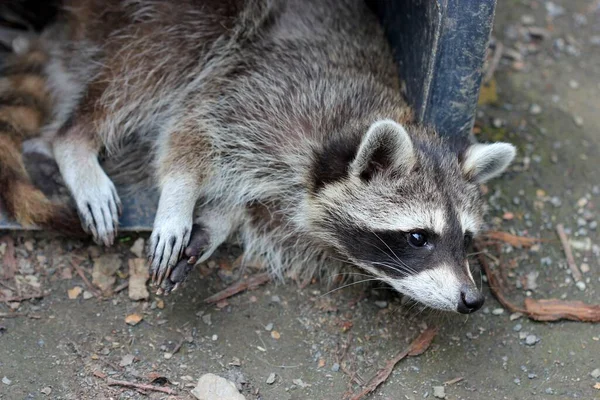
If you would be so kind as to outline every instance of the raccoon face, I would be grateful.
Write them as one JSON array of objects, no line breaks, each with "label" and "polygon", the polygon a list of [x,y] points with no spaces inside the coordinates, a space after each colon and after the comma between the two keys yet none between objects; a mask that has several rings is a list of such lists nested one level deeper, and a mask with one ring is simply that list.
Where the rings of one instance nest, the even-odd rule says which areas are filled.
[{"label": "raccoon face", "polygon": [[446,142],[433,133],[419,128],[410,128],[411,135],[399,124],[388,119],[373,123],[364,134],[359,135],[359,146],[339,140],[316,158],[313,174],[313,190],[307,203],[309,229],[338,252],[378,279],[386,282],[398,291],[426,305],[437,309],[470,313],[480,308],[484,300],[473,279],[467,259],[467,251],[473,236],[481,227],[484,208],[478,185],[501,173],[515,157],[515,147],[504,143],[471,145],[457,152]]}]

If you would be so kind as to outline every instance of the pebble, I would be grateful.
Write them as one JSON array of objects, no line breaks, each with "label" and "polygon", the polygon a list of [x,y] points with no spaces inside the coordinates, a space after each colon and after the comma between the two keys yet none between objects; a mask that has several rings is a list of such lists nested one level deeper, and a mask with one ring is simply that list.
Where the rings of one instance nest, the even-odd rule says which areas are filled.
[{"label": "pebble", "polygon": [[211,341],[216,341],[218,340],[218,336],[217,334],[213,334],[211,338],[213,340]]},{"label": "pebble", "polygon": [[584,123],[583,118],[581,116],[575,115],[573,117],[573,121],[576,126],[578,127],[582,127]]},{"label": "pebble", "polygon": [[40,392],[46,395],[47,395],[51,394],[52,390],[51,388],[47,386],[40,390]]},{"label": "pebble", "polygon": [[520,332],[522,328],[522,325],[521,324],[517,324],[513,327],[513,331],[518,332]]},{"label": "pebble", "polygon": [[511,322],[512,321],[517,320],[523,316],[523,314],[518,312],[514,312],[516,313],[512,313],[509,318]]},{"label": "pebble", "polygon": [[590,267],[589,264],[585,263],[582,263],[580,267],[580,269],[582,273],[586,273],[590,271]]},{"label": "pebble", "polygon": [[591,377],[595,379],[596,379],[600,378],[600,368],[595,368],[590,374]]},{"label": "pebble", "polygon": [[581,291],[585,291],[586,287],[586,286],[585,282],[581,281],[579,281],[576,283],[576,287]]},{"label": "pebble", "polygon": [[560,198],[556,196],[555,196],[550,199],[550,202],[553,206],[558,208],[559,207],[562,205],[562,202]]},{"label": "pebble", "polygon": [[9,385],[13,382],[5,376],[2,379],[2,383],[6,385]]},{"label": "pebble", "polygon": [[528,379],[531,379],[529,380],[537,378],[537,375],[534,373],[529,373],[528,375]]},{"label": "pebble", "polygon": [[202,376],[199,380],[195,388],[191,392],[197,400],[245,400],[245,397],[237,390],[235,383],[214,374],[209,373]]},{"label": "pebble", "polygon": [[271,302],[276,303],[281,303],[281,300],[279,296],[277,295],[273,295],[271,298]]},{"label": "pebble", "polygon": [[444,399],[446,398],[445,389],[445,387],[443,386],[434,386],[433,389],[433,394],[435,398]]},{"label": "pebble", "polygon": [[133,362],[135,357],[131,354],[126,354],[128,355],[123,356],[119,364],[119,366],[124,367],[131,365]]},{"label": "pebble", "polygon": [[493,310],[492,309],[492,314],[498,316],[498,315],[502,315],[504,313],[504,309],[502,308],[497,308]]},{"label": "pebble", "polygon": [[541,114],[542,110],[541,106],[537,104],[533,103],[534,104],[531,104],[529,111],[531,115],[537,115]]},{"label": "pebble", "polygon": [[266,380],[266,383],[270,385],[274,383],[276,379],[276,374],[274,373],[270,373],[270,374]]},{"label": "pebble", "polygon": [[520,385],[521,382],[519,378],[515,378],[514,381],[515,384]]},{"label": "pebble", "polygon": [[375,305],[379,308],[382,309],[387,308],[388,304],[388,302],[386,301],[375,301]]},{"label": "pebble", "polygon": [[569,83],[569,87],[572,89],[578,89],[579,87],[579,83],[575,80],[570,80]]},{"label": "pebble", "polygon": [[202,321],[207,325],[212,325],[211,318],[211,314],[206,314],[202,316]]},{"label": "pebble", "polygon": [[273,323],[269,323],[263,328],[267,331],[272,331],[274,326],[274,324]]},{"label": "pebble", "polygon": [[338,372],[340,369],[340,364],[338,363],[334,363],[331,369],[334,372]]},{"label": "pebble", "polygon": [[525,344],[529,346],[531,346],[535,345],[538,341],[539,340],[537,336],[533,335],[528,335],[525,339]]}]

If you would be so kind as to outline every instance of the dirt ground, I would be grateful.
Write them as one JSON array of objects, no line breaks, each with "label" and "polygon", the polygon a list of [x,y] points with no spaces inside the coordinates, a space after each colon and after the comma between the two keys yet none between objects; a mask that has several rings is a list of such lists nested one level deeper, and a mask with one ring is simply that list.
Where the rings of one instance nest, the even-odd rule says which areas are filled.
[{"label": "dirt ground", "polygon": [[[341,399],[350,389],[355,391],[428,325],[440,328],[431,348],[422,355],[402,360],[372,398],[385,399],[411,399],[434,398],[434,386],[445,386],[445,399],[600,399],[600,325],[570,322],[542,323],[513,315],[492,298],[484,282],[487,300],[483,310],[471,316],[440,314],[408,305],[387,290],[350,287],[329,293],[325,286],[315,282],[300,290],[297,286],[271,283],[208,306],[203,300],[234,282],[240,272],[232,267],[237,249],[224,249],[205,266],[196,269],[186,287],[168,297],[153,296],[143,301],[130,301],[127,288],[104,299],[96,298],[74,268],[74,264],[91,280],[93,262],[123,263],[112,290],[127,281],[128,261],[137,257],[130,249],[139,236],[124,235],[116,247],[105,251],[87,242],[67,240],[41,233],[8,233],[0,247],[0,255],[5,256],[14,242],[18,275],[10,280],[0,280],[2,293],[44,292],[41,299],[0,303],[0,399],[84,399],[169,398],[169,394],[107,385],[107,378],[143,383],[163,383],[177,393],[170,398],[192,399],[190,392],[201,375],[211,372],[234,381],[248,399],[281,400],[304,399],[318,400]],[[490,228],[548,240],[527,250],[503,245],[501,255],[509,297],[520,305],[525,297],[569,299],[600,303],[600,245],[597,225],[600,219],[600,2],[588,0],[500,0],[498,5],[494,36],[504,49],[490,86],[485,87],[475,129],[480,140],[507,140],[519,146],[519,156],[508,173],[488,185]],[[555,231],[557,223],[564,225],[584,280],[575,284]],[[124,320],[133,314],[144,318],[134,326]]]}]

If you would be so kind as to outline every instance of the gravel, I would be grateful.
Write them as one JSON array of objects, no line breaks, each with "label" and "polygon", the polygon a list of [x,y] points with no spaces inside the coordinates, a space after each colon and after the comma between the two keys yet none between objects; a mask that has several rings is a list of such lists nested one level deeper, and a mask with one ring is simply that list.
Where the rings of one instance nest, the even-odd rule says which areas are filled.
[{"label": "gravel", "polygon": [[532,335],[528,335],[525,339],[525,344],[529,346],[531,346],[536,345],[539,340],[537,336],[530,334]]},{"label": "gravel", "polygon": [[446,398],[445,389],[445,387],[443,386],[434,386],[433,389],[433,394],[435,398],[444,399]]}]

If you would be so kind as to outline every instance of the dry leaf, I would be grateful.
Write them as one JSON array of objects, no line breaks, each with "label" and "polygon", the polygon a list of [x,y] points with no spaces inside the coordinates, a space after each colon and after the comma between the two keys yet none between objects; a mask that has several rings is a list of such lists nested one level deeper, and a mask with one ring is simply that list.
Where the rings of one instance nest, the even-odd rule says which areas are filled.
[{"label": "dry leaf", "polygon": [[134,326],[138,324],[143,318],[143,316],[139,314],[136,313],[128,315],[125,319],[125,322],[129,325]]},{"label": "dry leaf", "polygon": [[600,382],[598,383],[597,383],[593,386],[595,389],[600,390]]},{"label": "dry leaf", "polygon": [[3,253],[1,266],[3,270],[3,278],[8,281],[14,277],[18,270],[17,259],[16,261],[15,254],[14,241],[12,237],[7,235],[0,238],[0,244],[4,244],[3,249],[4,249]]},{"label": "dry leaf", "polygon": [[271,334],[272,338],[277,340],[280,339],[280,333],[277,331],[273,330],[272,332],[271,330]]},{"label": "dry leaf", "polygon": [[546,299],[538,300],[527,298],[525,300],[525,307],[531,318],[540,321],[554,321],[564,319],[585,322],[600,322],[600,305],[592,305],[579,301],[566,301],[555,299]]},{"label": "dry leaf", "polygon": [[149,272],[146,264],[146,260],[142,258],[136,258],[128,260],[129,268],[129,289],[128,287],[129,298],[133,300],[140,300],[149,298],[149,293],[146,286],[146,283],[149,278]]},{"label": "dry leaf", "polygon": [[493,104],[498,102],[497,86],[495,78],[492,78],[485,84],[481,87],[479,96],[478,101],[478,105]]},{"label": "dry leaf", "polygon": [[98,287],[105,294],[110,294],[112,287],[116,281],[115,275],[121,266],[122,262],[118,254],[104,254],[94,260],[92,275],[92,283]]},{"label": "dry leaf", "polygon": [[68,298],[72,300],[76,299],[79,297],[83,290],[79,285],[67,290],[68,294]]},{"label": "dry leaf", "polygon": [[325,359],[321,358],[320,358],[318,362],[318,368],[322,368],[323,367],[327,364],[326,363]]},{"label": "dry leaf", "polygon": [[160,309],[164,309],[165,305],[164,300],[162,299],[157,299],[156,302],[158,308]]}]

